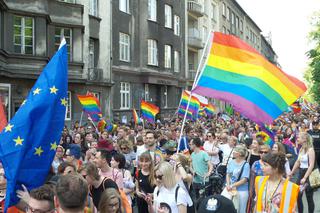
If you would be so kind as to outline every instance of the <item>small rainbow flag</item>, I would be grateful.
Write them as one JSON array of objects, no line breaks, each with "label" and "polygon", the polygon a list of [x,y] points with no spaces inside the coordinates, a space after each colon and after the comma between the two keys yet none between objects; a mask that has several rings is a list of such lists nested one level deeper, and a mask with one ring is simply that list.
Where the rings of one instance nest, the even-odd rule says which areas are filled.
[{"label": "small rainbow flag", "polygon": [[266,132],[262,131],[256,133],[256,137],[259,136],[263,137],[262,138],[263,143],[267,145],[269,145],[270,148],[272,148],[272,147],[274,143],[274,142],[269,136]]},{"label": "small rainbow flag", "polygon": [[210,49],[204,57],[206,60],[200,75],[196,82],[193,92],[197,94],[225,101],[233,106],[235,110],[239,112],[246,117],[258,123],[263,123],[270,124],[290,106],[295,101],[306,91],[306,87],[303,82],[285,73],[279,68],[271,63],[256,50],[240,39],[235,36],[225,34],[218,32],[212,33],[209,45]]},{"label": "small rainbow flag", "polygon": [[212,117],[214,113],[216,113],[217,110],[215,105],[211,103],[209,103],[204,109],[208,117]]},{"label": "small rainbow flag", "polygon": [[148,121],[148,122],[153,123],[155,122],[155,115],[159,113],[159,107],[157,107],[157,106],[147,102],[143,100],[141,102],[141,109],[142,117]]},{"label": "small rainbow flag", "polygon": [[[179,108],[178,111],[178,116],[182,118],[184,118],[185,114],[185,109]],[[193,114],[189,111],[188,110],[186,117],[186,119],[190,120],[194,120],[194,118]]]},{"label": "small rainbow flag", "polygon": [[[195,96],[191,96],[190,102],[188,110],[189,111],[193,114],[193,116],[197,117],[198,112],[200,107],[200,101]],[[186,110],[188,104],[189,98],[189,94],[185,91],[183,91],[179,108]]]},{"label": "small rainbow flag", "polygon": [[138,124],[142,123],[142,122],[135,109],[134,107],[133,110],[133,117],[135,125],[139,125]]},{"label": "small rainbow flag", "polygon": [[100,103],[99,101],[93,94],[89,93],[86,95],[77,95],[78,98],[83,107],[83,111],[87,113],[91,118],[94,121],[99,121],[102,116],[101,110],[100,107]]}]

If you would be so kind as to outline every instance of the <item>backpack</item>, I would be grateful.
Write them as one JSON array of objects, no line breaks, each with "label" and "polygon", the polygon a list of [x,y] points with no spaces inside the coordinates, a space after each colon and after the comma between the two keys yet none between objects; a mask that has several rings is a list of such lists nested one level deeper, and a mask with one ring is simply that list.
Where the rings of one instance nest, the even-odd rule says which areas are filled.
[{"label": "backpack", "polygon": [[[121,199],[122,207],[124,208],[125,212],[126,213],[132,213],[132,208],[129,202],[125,193],[122,189],[118,189]],[[112,180],[111,178],[104,178],[103,183],[102,181],[104,191],[105,189],[105,188],[104,184],[107,179],[111,179]]]}]

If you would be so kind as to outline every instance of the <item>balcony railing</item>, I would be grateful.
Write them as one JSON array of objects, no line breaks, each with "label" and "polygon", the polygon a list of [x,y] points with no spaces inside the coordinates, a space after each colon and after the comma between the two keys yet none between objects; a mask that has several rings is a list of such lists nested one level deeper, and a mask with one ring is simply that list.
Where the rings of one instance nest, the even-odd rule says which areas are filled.
[{"label": "balcony railing", "polygon": [[198,49],[202,49],[204,47],[201,36],[200,37],[200,32],[196,29],[194,28],[192,28],[188,30],[188,45],[191,47]]},{"label": "balcony railing", "polygon": [[204,15],[202,5],[200,4],[195,0],[188,0],[188,12],[189,12],[193,15],[197,17],[200,17]]}]

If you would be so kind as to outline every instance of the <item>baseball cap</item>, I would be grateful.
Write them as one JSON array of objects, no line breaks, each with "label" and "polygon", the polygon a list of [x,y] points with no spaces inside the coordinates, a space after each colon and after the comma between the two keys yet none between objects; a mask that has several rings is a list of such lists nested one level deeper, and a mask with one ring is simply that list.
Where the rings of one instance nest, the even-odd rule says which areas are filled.
[{"label": "baseball cap", "polygon": [[197,212],[202,213],[222,213],[226,212],[231,213],[237,213],[237,212],[232,201],[228,199],[221,195],[213,195],[202,199],[197,207]]}]

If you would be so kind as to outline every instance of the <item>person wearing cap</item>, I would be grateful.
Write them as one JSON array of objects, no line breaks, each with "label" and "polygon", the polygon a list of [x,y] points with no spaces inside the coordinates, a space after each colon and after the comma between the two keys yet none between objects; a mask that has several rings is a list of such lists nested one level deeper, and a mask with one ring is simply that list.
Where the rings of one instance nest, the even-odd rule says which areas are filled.
[{"label": "person wearing cap", "polygon": [[66,161],[71,163],[75,166],[76,166],[77,170],[82,164],[82,161],[80,160],[81,154],[81,149],[80,145],[76,144],[70,144],[69,148],[66,152]]},{"label": "person wearing cap", "polygon": [[167,142],[163,145],[162,149],[163,148],[165,154],[164,155],[164,159],[169,162],[172,155],[176,153],[177,149],[177,145],[175,141],[171,140]]},{"label": "person wearing cap", "polygon": [[200,199],[199,203],[197,206],[197,212],[202,213],[226,213],[224,212],[231,213],[237,213],[237,211],[234,206],[231,200],[228,199],[221,195],[213,195],[202,199]]}]

